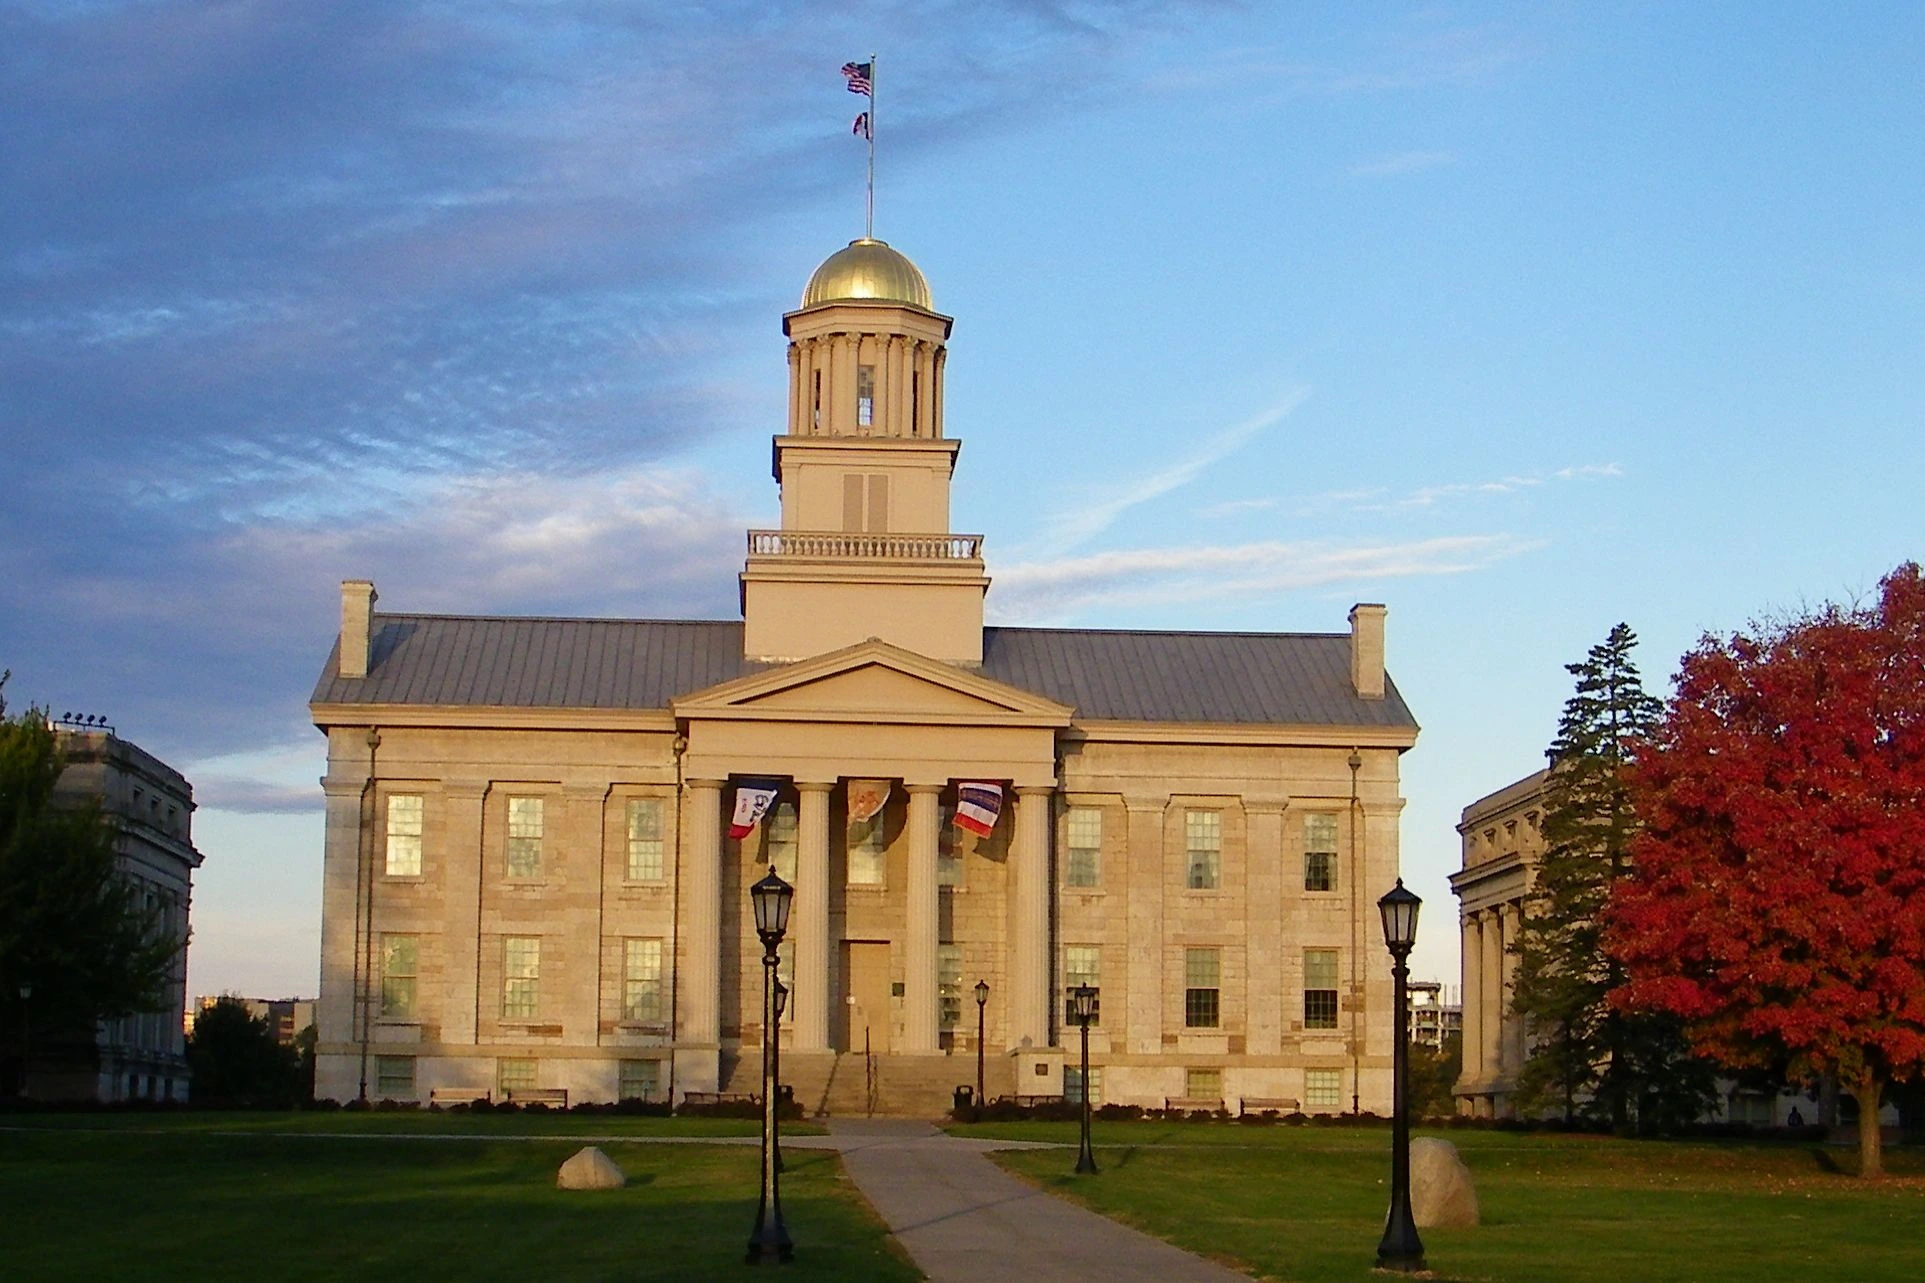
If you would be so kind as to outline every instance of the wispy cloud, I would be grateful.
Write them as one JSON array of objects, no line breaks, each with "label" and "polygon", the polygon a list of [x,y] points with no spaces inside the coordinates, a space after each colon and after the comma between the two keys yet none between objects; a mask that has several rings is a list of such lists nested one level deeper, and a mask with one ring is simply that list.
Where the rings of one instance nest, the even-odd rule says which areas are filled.
[{"label": "wispy cloud", "polygon": [[1350,488],[1307,495],[1248,498],[1221,502],[1198,509],[1198,517],[1221,518],[1261,511],[1275,511],[1299,518],[1337,510],[1364,513],[1389,513],[1437,507],[1451,500],[1510,495],[1536,489],[1548,483],[1620,478],[1626,475],[1617,463],[1570,465],[1547,473],[1514,474],[1479,481],[1432,484],[1396,494],[1383,487]]},{"label": "wispy cloud", "polygon": [[1401,152],[1356,164],[1349,171],[1352,177],[1385,177],[1417,172],[1451,165],[1457,162],[1457,153],[1445,150]]},{"label": "wispy cloud", "polygon": [[1233,598],[1245,599],[1339,583],[1468,573],[1542,546],[1541,542],[1506,534],[1472,534],[1405,542],[1268,541],[1221,546],[1124,550],[1010,566],[998,571],[989,599],[991,615],[1000,622],[1064,622],[1094,607]]},{"label": "wispy cloud", "polygon": [[1040,543],[1050,551],[1060,553],[1073,548],[1108,529],[1125,511],[1182,487],[1296,410],[1309,397],[1309,388],[1295,388],[1266,409],[1217,433],[1198,451],[1176,463],[1164,465],[1147,474],[1105,486],[1077,506],[1051,515],[1046,519]]}]

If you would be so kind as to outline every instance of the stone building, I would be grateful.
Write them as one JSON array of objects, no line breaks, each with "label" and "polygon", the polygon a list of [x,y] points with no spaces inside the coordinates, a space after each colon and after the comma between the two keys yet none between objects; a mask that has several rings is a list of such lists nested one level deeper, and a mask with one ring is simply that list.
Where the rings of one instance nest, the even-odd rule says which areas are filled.
[{"label": "stone building", "polygon": [[[192,875],[203,859],[191,840],[192,788],[180,772],[108,729],[56,723],[55,734],[64,765],[53,795],[59,805],[95,804],[116,822],[120,872],[132,882],[139,905],[158,914],[162,931],[185,942],[188,933]],[[93,1042],[81,1044],[36,1040],[28,1073],[30,1094],[43,1099],[186,1100],[189,1080],[183,1030],[186,1001],[186,950],[183,946],[169,975],[164,1005],[155,1011],[100,1022]]]},{"label": "stone building", "polygon": [[[341,633],[310,705],[330,744],[317,1093],[443,1100],[484,1093],[568,1102],[758,1089],[762,972],[745,889],[772,864],[798,888],[780,973],[792,991],[782,1035],[784,1075],[809,1107],[929,1109],[975,1077],[978,980],[990,985],[984,1020],[990,1094],[1083,1092],[1107,1101],[1290,1102],[1316,1112],[1389,1107],[1391,986],[1375,901],[1398,874],[1399,761],[1418,728],[1384,669],[1384,607],[1355,606],[1346,633],[1187,633],[985,627],[983,538],[950,531],[948,494],[960,447],[943,418],[945,352],[952,325],[907,257],[864,239],[824,261],[787,316],[789,419],[772,444],[781,528],[748,531],[738,619],[706,621],[462,617],[379,612],[373,583],[344,583]],[[1084,982],[1101,990],[1089,1083],[1065,1082],[1065,989]],[[959,783],[994,783],[1005,801],[987,837],[952,823]],[[741,842],[727,836],[738,787],[773,780],[776,804]]]},{"label": "stone building", "polygon": [[1449,881],[1460,902],[1463,1048],[1462,1074],[1456,1087],[1460,1112],[1480,1117],[1512,1117],[1511,1091],[1526,1054],[1524,1023],[1510,1005],[1516,959],[1510,948],[1518,936],[1537,864],[1546,848],[1541,829],[1546,771],[1540,770],[1465,807],[1458,828],[1462,845],[1462,867]]}]

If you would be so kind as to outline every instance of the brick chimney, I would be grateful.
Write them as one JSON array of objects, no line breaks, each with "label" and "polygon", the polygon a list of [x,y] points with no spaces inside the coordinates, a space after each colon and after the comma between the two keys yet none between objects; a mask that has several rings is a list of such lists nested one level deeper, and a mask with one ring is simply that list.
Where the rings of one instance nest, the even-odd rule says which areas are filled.
[{"label": "brick chimney", "polygon": [[341,622],[338,675],[343,678],[362,678],[368,674],[370,659],[372,608],[378,597],[374,585],[370,580],[349,579],[342,582]]},{"label": "brick chimney", "polygon": [[1353,686],[1358,696],[1365,699],[1382,699],[1385,694],[1385,627],[1386,607],[1379,603],[1357,603],[1349,613],[1351,629],[1351,675]]}]

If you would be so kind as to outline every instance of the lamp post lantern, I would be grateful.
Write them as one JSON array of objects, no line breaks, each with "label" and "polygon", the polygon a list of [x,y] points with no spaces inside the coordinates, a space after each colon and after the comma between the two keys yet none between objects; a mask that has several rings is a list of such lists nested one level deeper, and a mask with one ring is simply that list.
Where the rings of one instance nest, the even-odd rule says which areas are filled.
[{"label": "lamp post lantern", "polygon": [[1394,985],[1393,1104],[1393,1144],[1390,1201],[1385,1230],[1377,1251],[1376,1268],[1402,1272],[1419,1272],[1425,1269],[1424,1250],[1415,1225],[1410,1202],[1410,1153],[1408,1089],[1408,1018],[1407,1003],[1408,959],[1414,943],[1421,899],[1404,886],[1400,877],[1393,888],[1378,901],[1386,944],[1392,956]]},{"label": "lamp post lantern", "polygon": [[1070,991],[1071,1015],[1081,1031],[1081,1075],[1080,1144],[1077,1162],[1074,1171],[1079,1174],[1095,1174],[1099,1171],[1094,1161],[1091,1141],[1091,1108],[1089,1084],[1089,1029],[1096,1016],[1098,991],[1087,985],[1078,985]]},{"label": "lamp post lantern", "polygon": [[991,988],[986,981],[980,979],[973,988],[978,1008],[977,1066],[975,1097],[975,1116],[980,1118],[985,1090],[985,1053],[986,1003]]},{"label": "lamp post lantern", "polygon": [[768,874],[749,889],[756,930],[764,947],[763,1074],[763,1107],[761,1189],[755,1228],[748,1242],[747,1263],[786,1263],[793,1259],[793,1244],[783,1223],[779,1190],[779,1156],[777,1152],[776,1048],[779,1019],[777,970],[779,945],[786,931],[794,888],[780,878],[772,864]]}]

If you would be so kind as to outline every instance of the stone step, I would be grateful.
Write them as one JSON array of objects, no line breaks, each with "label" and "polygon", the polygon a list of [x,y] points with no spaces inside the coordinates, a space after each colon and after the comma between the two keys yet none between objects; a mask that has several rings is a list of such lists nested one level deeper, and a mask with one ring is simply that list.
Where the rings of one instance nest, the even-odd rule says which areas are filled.
[{"label": "stone step", "polygon": [[[782,1077],[806,1115],[937,1117],[950,1111],[957,1085],[974,1086],[976,1069],[974,1055],[932,1056],[875,1056],[873,1078],[862,1053],[785,1053],[782,1064]],[[751,1051],[732,1064],[720,1090],[731,1092],[760,1092],[760,1057]],[[1004,1057],[993,1057],[985,1063],[985,1087],[990,1098],[1010,1092],[1014,1066]]]}]

